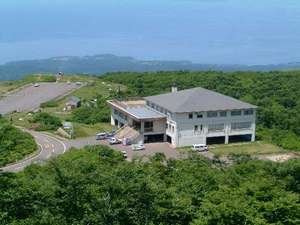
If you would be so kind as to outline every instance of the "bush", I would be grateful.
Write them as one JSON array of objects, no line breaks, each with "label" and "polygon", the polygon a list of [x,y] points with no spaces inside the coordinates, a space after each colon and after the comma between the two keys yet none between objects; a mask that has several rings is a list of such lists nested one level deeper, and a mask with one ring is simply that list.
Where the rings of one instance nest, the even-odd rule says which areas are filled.
[{"label": "bush", "polygon": [[35,129],[39,131],[53,130],[57,130],[62,124],[59,118],[51,115],[47,113],[43,112],[42,112],[35,114],[33,117],[32,122],[37,123],[38,123],[38,127]]},{"label": "bush", "polygon": [[101,122],[109,122],[110,118],[110,110],[107,106],[106,103],[106,99],[101,96],[98,96],[96,105],[86,105],[76,109],[72,111],[72,121],[87,124],[93,124]]},{"label": "bush", "polygon": [[52,100],[41,104],[40,107],[43,108],[53,107],[57,107],[58,105],[57,101],[54,101]]},{"label": "bush", "polygon": [[28,133],[22,131],[10,125],[5,121],[2,119],[0,119],[0,167],[1,167],[9,163],[11,163],[22,159],[27,155],[32,153],[37,150],[37,146],[32,136]]}]

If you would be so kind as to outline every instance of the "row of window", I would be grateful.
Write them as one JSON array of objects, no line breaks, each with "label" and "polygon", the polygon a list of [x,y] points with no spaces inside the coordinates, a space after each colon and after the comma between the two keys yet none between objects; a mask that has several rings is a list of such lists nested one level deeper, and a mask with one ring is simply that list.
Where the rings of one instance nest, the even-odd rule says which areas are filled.
[{"label": "row of window", "polygon": [[[231,130],[251,129],[252,123],[250,122],[233,122],[235,123],[231,123]],[[223,123],[219,123],[221,124],[209,124],[208,127],[208,132],[213,132],[224,131],[225,127],[225,124]],[[203,125],[195,125],[194,128],[194,132],[197,133],[202,132],[203,130]]]},{"label": "row of window", "polygon": [[[231,116],[241,116],[243,111],[243,115],[252,115],[254,114],[254,110],[252,109],[248,109],[246,110],[234,110],[230,112]],[[219,111],[221,112],[214,111],[211,111],[207,112],[207,117],[210,118],[214,118],[219,116],[220,117],[227,117],[227,111]],[[196,113],[196,117],[199,118],[203,118],[203,114],[201,113]],[[189,119],[193,119],[194,117],[194,113],[189,113],[188,117]]]},{"label": "row of window", "polygon": [[170,112],[166,109],[164,109],[164,108],[157,105],[153,103],[151,103],[148,101],[146,102],[147,106],[148,106],[157,111],[169,116],[170,114],[171,116],[171,112]]},{"label": "row of window", "polygon": [[114,114],[119,116],[121,118],[127,121],[127,116],[123,113],[115,109],[114,110]]}]

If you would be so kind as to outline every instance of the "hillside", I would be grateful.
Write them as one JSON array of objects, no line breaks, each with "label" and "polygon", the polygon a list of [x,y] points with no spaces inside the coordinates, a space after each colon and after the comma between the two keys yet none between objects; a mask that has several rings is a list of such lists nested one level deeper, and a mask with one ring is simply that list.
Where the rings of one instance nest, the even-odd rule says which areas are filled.
[{"label": "hillside", "polygon": [[278,225],[285,224],[294,225],[299,224],[300,217],[299,204],[299,178],[300,160],[293,160],[283,163],[275,163],[243,159],[236,159],[236,163],[230,167],[225,167],[217,163],[213,164],[196,154],[187,159],[181,160],[167,160],[161,155],[156,155],[146,163],[140,161],[126,162],[120,153],[103,146],[97,147],[87,147],[81,150],[71,151],[60,157],[51,161],[44,166],[32,165],[23,172],[18,174],[4,174],[0,176],[0,224],[13,225],[76,225],[92,224],[119,225],[152,225],[156,224],[165,225],[233,225],[241,224],[256,225]]},{"label": "hillside", "polygon": [[66,74],[98,74],[100,75],[109,72],[127,71],[136,72],[167,71],[187,70],[192,71],[204,71],[208,70],[221,71],[258,71],[281,70],[300,68],[300,63],[295,63],[287,64],[254,66],[232,65],[199,64],[188,61],[170,61],[148,60],[138,60],[131,57],[122,57],[108,54],[106,55],[100,55],[80,57],[69,56],[63,57],[55,57],[47,59],[10,62],[0,66],[0,80],[12,80],[19,79],[26,75],[36,73],[52,73],[63,72]]},{"label": "hillside", "polygon": [[278,72],[234,72],[230,73],[212,72],[168,72],[146,73],[115,73],[104,76],[103,79],[107,81],[121,84],[127,86],[128,90],[127,95],[134,96],[146,96],[169,92],[172,83],[176,82],[180,89],[185,89],[199,86],[222,93],[235,98],[240,99],[258,106],[258,138],[270,141],[286,149],[295,150],[300,150],[300,103],[299,99],[300,93],[300,71]]}]

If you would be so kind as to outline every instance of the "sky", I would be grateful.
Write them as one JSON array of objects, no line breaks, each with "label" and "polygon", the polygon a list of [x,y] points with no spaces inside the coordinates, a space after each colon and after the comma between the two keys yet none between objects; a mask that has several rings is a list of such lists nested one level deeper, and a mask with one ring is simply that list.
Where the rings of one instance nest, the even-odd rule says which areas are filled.
[{"label": "sky", "polygon": [[249,65],[300,62],[300,0],[294,0],[136,0],[0,0],[0,64],[10,61],[29,59],[36,59],[59,56],[79,56],[101,54],[114,54],[124,56],[130,56],[140,59],[171,60],[189,60],[199,63],[226,64],[245,64]]}]

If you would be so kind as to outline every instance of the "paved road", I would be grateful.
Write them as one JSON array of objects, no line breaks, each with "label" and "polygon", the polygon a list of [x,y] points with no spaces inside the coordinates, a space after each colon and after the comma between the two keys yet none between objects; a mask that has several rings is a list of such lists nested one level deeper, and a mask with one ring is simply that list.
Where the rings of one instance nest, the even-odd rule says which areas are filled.
[{"label": "paved road", "polygon": [[33,85],[27,86],[23,88],[16,92],[9,94],[9,96],[0,99],[0,114],[6,114],[15,111],[29,111],[35,109],[39,107],[41,103],[57,98],[57,97],[65,95],[75,89],[81,87],[73,83],[68,84],[66,83],[40,83],[40,87],[34,87]]},{"label": "paved road", "polygon": [[60,140],[57,139],[49,135],[43,133],[31,131],[27,131],[33,135],[39,147],[40,152],[36,155],[18,162],[18,163],[7,166],[1,169],[6,172],[17,172],[22,170],[27,166],[34,163],[38,163],[47,160],[60,154],[64,154],[67,149],[66,145]]}]

